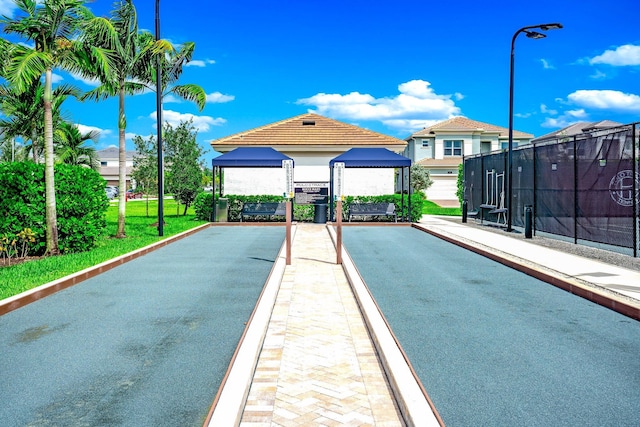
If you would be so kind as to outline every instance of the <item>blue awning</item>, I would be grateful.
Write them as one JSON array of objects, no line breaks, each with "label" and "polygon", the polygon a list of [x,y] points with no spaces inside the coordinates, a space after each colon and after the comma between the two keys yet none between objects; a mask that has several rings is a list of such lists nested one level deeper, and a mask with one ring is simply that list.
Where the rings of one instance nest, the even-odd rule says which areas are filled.
[{"label": "blue awning", "polygon": [[240,147],[221,155],[212,160],[213,167],[282,167],[282,160],[292,160],[291,158],[281,153],[270,147]]},{"label": "blue awning", "polygon": [[347,168],[386,168],[407,167],[411,166],[411,160],[408,158],[395,153],[385,148],[353,148],[330,161],[330,167],[333,167],[335,162],[343,162]]}]

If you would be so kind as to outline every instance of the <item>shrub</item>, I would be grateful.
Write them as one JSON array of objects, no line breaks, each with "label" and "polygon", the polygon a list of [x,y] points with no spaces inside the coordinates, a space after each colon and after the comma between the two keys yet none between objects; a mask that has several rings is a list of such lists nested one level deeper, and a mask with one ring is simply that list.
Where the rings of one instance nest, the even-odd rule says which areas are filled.
[{"label": "shrub", "polygon": [[[59,247],[61,252],[78,252],[87,250],[93,247],[100,236],[104,235],[106,227],[105,214],[109,204],[105,191],[105,181],[97,172],[85,167],[59,164],[55,166],[56,201]],[[27,227],[32,230],[35,241],[29,252],[35,255],[42,255],[46,250],[45,229],[44,165],[28,162],[0,163],[0,211],[4,213],[0,218],[0,234],[15,235]]]},{"label": "shrub", "polygon": [[200,192],[196,197],[193,204],[196,217],[199,220],[212,221],[213,217],[213,194],[206,192]]},{"label": "shrub", "polygon": [[[229,210],[228,215],[228,221],[232,222],[239,221],[243,203],[268,202],[281,202],[286,200],[281,196],[271,195],[225,195],[222,197],[228,199]],[[389,194],[391,195],[371,196],[347,196],[343,204],[343,219],[348,219],[348,204],[355,202],[378,202],[395,203],[398,218],[406,216],[409,208],[407,195],[405,195],[405,208],[403,213],[402,208],[402,194]],[[314,205],[294,205],[293,221],[308,222],[313,221],[315,212]],[[411,221],[416,222],[421,219],[423,205],[425,198],[424,193],[420,192],[411,195]],[[202,203],[208,206],[202,208],[205,215],[210,215],[211,211],[211,200],[212,194],[203,192],[209,196],[208,201]],[[388,221],[388,218],[374,217],[373,221]],[[198,219],[210,220],[211,216],[206,217],[198,217]],[[196,215],[198,215],[197,210],[198,198],[196,201]],[[204,200],[206,196],[200,195],[203,199]],[[208,213],[204,211],[208,208]]]}]

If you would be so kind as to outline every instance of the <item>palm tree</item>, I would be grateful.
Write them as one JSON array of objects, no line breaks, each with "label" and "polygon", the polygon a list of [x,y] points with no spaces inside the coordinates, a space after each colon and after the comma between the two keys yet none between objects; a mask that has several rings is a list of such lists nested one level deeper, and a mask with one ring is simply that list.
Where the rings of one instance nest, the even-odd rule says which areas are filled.
[{"label": "palm tree", "polygon": [[89,141],[97,142],[101,133],[95,129],[84,133],[80,131],[77,125],[64,121],[62,121],[56,129],[54,133],[55,151],[58,161],[66,164],[87,166],[97,171],[100,166],[100,161],[95,148],[84,144]]},{"label": "palm tree", "polygon": [[[143,92],[150,72],[158,54],[172,49],[171,44],[163,40],[156,41],[146,33],[140,34],[138,30],[137,15],[136,10],[131,0],[121,0],[118,7],[113,11],[111,19],[95,17],[84,26],[85,33],[84,38],[87,43],[101,47],[113,53],[111,59],[113,66],[109,69],[95,68],[91,71],[101,82],[100,86],[86,93],[81,99],[101,100],[117,95],[119,99],[118,125],[119,135],[119,186],[123,191],[126,187],[126,145],[125,134],[127,121],[125,111],[125,96]],[[118,226],[116,237],[125,237],[125,222],[126,206],[125,191],[119,192]]]},{"label": "palm tree", "polygon": [[[53,99],[52,80],[53,69],[58,67],[71,71],[82,71],[88,64],[105,61],[106,57],[95,49],[89,49],[77,40],[79,25],[94,16],[84,5],[84,0],[16,0],[16,4],[24,15],[15,19],[3,17],[0,21],[4,26],[4,33],[15,34],[35,43],[34,48],[21,44],[9,44],[5,41],[0,48],[9,59],[7,64],[3,66],[3,74],[19,93],[27,91],[35,80],[45,76],[43,99],[44,113],[45,196],[46,204],[46,252],[51,255],[59,254],[57,227],[54,167],[53,132],[53,116],[52,103]],[[102,66],[108,68],[106,61]]]},{"label": "palm tree", "polygon": [[[171,50],[166,54],[160,57],[160,61],[162,81],[161,87],[162,89],[162,98],[172,94],[188,101],[193,101],[201,112],[204,108],[206,103],[206,93],[201,86],[194,84],[189,84],[177,85],[176,83],[182,74],[184,65],[191,61],[195,47],[195,42],[185,42],[177,49]],[[146,85],[148,89],[155,92],[157,76],[156,69],[157,65],[155,63],[146,79],[154,83]]]},{"label": "palm tree", "polygon": [[[41,79],[36,79],[28,90],[19,93],[14,86],[0,85],[0,110],[6,118],[0,120],[0,129],[7,138],[20,138],[24,143],[24,147],[27,153],[31,152],[33,161],[37,163],[42,158],[43,152],[43,145],[42,136],[44,132],[44,125],[43,121],[44,111],[43,106],[44,88]],[[62,118],[61,107],[63,102],[70,96],[79,97],[80,91],[71,85],[60,85],[53,90],[52,111],[52,118],[54,123],[58,123]]]}]

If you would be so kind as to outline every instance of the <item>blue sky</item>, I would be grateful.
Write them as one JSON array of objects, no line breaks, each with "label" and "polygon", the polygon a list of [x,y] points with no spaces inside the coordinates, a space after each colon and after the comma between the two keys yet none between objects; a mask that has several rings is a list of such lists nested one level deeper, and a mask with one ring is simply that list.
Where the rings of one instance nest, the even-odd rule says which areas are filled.
[{"label": "blue sky", "polygon": [[[521,34],[516,40],[514,128],[539,136],[578,121],[614,120],[624,123],[640,121],[640,32],[637,25],[640,3],[636,0],[583,0],[491,1],[463,0],[451,2],[420,0],[369,1],[353,0],[258,1],[240,0],[198,0],[178,1],[160,0],[161,36],[177,44],[190,40],[196,43],[194,62],[184,70],[180,83],[199,83],[209,95],[206,108],[200,113],[193,104],[167,99],[164,104],[164,120],[177,124],[182,119],[192,118],[199,130],[198,142],[210,151],[205,158],[214,157],[209,141],[310,111],[402,139],[423,127],[458,115],[501,126],[508,127],[510,38],[523,26],[560,22],[565,28],[546,32],[547,38],[534,41]],[[117,144],[117,99],[99,103],[70,101],[63,106],[74,123],[103,131],[97,148]],[[127,98],[128,136],[155,134],[155,94],[150,93]],[[155,30],[155,0],[136,0],[141,29]],[[109,15],[113,0],[96,0],[88,4],[96,15]],[[58,70],[56,80],[88,89],[92,86]],[[13,15],[13,1],[0,0],[0,13]]]}]

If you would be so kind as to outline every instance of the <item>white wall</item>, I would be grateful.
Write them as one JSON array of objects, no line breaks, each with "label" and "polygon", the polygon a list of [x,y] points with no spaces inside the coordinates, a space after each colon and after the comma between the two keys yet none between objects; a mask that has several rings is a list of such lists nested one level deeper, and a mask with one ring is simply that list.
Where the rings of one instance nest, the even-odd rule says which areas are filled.
[{"label": "white wall", "polygon": [[[285,190],[285,179],[284,170],[280,168],[224,168],[224,194],[251,195],[283,195]],[[346,168],[344,176],[344,195],[374,195],[393,194],[395,173],[393,168]],[[330,169],[328,162],[339,154],[325,156],[305,155],[293,155],[285,153],[294,159],[294,182],[329,182]]]}]

